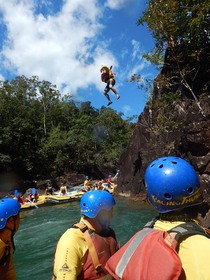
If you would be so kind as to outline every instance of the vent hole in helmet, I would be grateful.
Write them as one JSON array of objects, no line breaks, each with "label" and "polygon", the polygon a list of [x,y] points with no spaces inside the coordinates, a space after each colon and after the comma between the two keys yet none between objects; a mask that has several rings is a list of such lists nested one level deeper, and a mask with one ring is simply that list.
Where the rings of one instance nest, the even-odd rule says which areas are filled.
[{"label": "vent hole in helmet", "polygon": [[172,198],[172,197],[169,193],[165,193],[164,196],[166,200],[171,200]]},{"label": "vent hole in helmet", "polygon": [[163,168],[163,164],[162,164],[158,166],[160,167],[158,168]]},{"label": "vent hole in helmet", "polygon": [[86,206],[86,203],[83,203],[83,206]]},{"label": "vent hole in helmet", "polygon": [[177,162],[176,161],[172,161],[173,164],[177,164]]},{"label": "vent hole in helmet", "polygon": [[188,191],[189,194],[192,194],[194,190],[192,187],[189,187],[187,191]]},{"label": "vent hole in helmet", "polygon": [[151,167],[152,167],[156,164],[152,164]]}]

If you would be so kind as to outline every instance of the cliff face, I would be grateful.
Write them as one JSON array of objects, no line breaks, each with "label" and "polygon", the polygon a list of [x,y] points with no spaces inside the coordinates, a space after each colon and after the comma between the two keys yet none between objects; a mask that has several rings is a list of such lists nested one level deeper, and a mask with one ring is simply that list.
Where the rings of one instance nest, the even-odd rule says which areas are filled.
[{"label": "cliff face", "polygon": [[205,199],[209,206],[205,210],[204,224],[210,227],[210,214],[206,213],[210,207],[210,105],[210,52],[208,47],[195,57],[190,57],[181,65],[167,58],[161,72],[157,77],[154,84],[154,90],[152,98],[147,103],[143,112],[139,117],[138,121],[134,130],[132,139],[120,159],[120,173],[118,179],[118,192],[127,195],[138,197],[145,201],[146,195],[144,180],[144,174],[146,168],[150,162],[159,157],[167,155],[173,155],[181,157],[187,160],[194,166],[200,177],[202,187]]}]

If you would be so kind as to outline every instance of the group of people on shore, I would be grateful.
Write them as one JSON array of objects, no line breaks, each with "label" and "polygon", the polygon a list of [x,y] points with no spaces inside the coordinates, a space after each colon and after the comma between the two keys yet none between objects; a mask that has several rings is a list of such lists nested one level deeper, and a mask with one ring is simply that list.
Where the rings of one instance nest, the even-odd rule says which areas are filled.
[{"label": "group of people on shore", "polygon": [[[147,168],[145,174],[145,183],[149,200],[158,213],[157,217],[148,225],[137,233],[120,248],[114,231],[110,226],[114,207],[116,203],[113,195],[106,191],[97,189],[85,192],[80,201],[81,219],[66,230],[57,242],[54,260],[52,280],[102,279],[106,280],[117,279],[128,280],[132,279],[141,280],[160,279],[181,280],[185,279],[194,280],[210,280],[210,268],[209,264],[210,254],[210,239],[209,230],[201,226],[199,219],[199,213],[203,200],[199,178],[193,167],[185,160],[178,157],[166,156],[154,160]],[[0,270],[4,280],[16,280],[14,267],[12,263],[12,251],[14,247],[13,237],[19,226],[19,215],[20,205],[17,200],[6,198],[0,200]],[[150,275],[157,275],[153,279]],[[178,236],[184,236],[181,240]]]}]

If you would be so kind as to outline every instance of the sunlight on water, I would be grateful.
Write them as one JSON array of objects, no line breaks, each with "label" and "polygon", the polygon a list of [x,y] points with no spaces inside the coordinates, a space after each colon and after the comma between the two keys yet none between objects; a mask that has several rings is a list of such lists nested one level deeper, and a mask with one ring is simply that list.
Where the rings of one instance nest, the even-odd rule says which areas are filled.
[{"label": "sunlight on water", "polygon": [[[80,213],[79,202],[75,201],[70,204],[66,204],[43,207],[39,207],[39,209],[26,210],[21,213],[21,223],[20,228],[15,237],[16,250],[14,256],[14,261],[17,273],[17,280],[50,280],[52,275],[52,271],[54,251],[57,242],[62,233],[75,222],[77,222],[80,218]],[[126,198],[117,198],[114,212],[114,216],[111,225],[115,230],[117,237],[120,242],[121,246],[148,221],[156,215],[152,208],[146,205],[141,205],[138,203]]]}]

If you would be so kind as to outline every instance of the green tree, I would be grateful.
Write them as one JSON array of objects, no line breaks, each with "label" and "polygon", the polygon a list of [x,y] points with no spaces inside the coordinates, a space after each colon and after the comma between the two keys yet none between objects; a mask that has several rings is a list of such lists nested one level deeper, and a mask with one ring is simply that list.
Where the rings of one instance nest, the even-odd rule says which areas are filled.
[{"label": "green tree", "polygon": [[0,83],[0,150],[0,169],[8,167],[26,173],[33,175],[38,174],[62,174],[67,171],[72,170],[78,172],[84,172],[91,169],[95,166],[113,166],[117,163],[123,148],[127,145],[132,129],[132,124],[128,121],[124,121],[121,115],[109,108],[103,107],[99,110],[92,107],[90,102],[76,103],[73,101],[71,96],[64,96],[62,99],[60,93],[50,82],[44,81],[40,81],[38,77],[27,78],[23,76],[20,76],[11,81],[5,81]]},{"label": "green tree", "polygon": [[[207,0],[187,0],[183,1],[163,0],[150,0],[146,9],[136,24],[142,24],[146,23],[155,40],[155,48],[144,56],[153,63],[163,66],[160,74],[156,82],[156,93],[160,92],[158,88],[161,88],[161,92],[176,92],[183,96],[194,99],[200,112],[205,115],[200,105],[198,96],[207,91],[209,80],[209,67],[207,62],[209,58],[210,34],[209,23],[210,25],[210,2]],[[159,87],[161,83],[163,86]]]},{"label": "green tree", "polygon": [[118,160],[123,151],[127,145],[132,133],[133,126],[129,122],[122,119],[122,115],[118,114],[113,110],[109,108],[102,107],[95,124],[95,129],[97,133],[95,133],[94,138],[96,147],[99,147],[101,152],[95,154],[96,161],[99,166],[105,165],[108,166],[112,166],[117,165]]},{"label": "green tree", "polygon": [[207,46],[210,42],[210,31],[209,27],[210,17],[210,2],[207,0],[187,0],[183,1],[165,0],[150,0],[145,11],[138,21],[138,25],[146,23],[150,32],[151,32],[155,41],[155,47],[147,58],[156,63],[159,63],[159,58],[164,53],[166,45],[172,43],[182,40],[187,44],[189,53],[193,53],[198,50]]},{"label": "green tree", "polygon": [[51,110],[50,109],[59,102],[60,95],[59,91],[56,88],[56,86],[47,81],[39,81],[38,77],[34,76],[29,82],[33,85],[33,90],[36,94],[36,98],[39,99],[42,105],[43,111],[43,129],[45,136],[47,133],[47,124],[52,125],[51,119],[52,120]]}]

